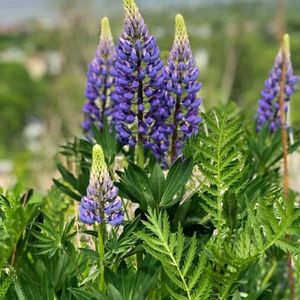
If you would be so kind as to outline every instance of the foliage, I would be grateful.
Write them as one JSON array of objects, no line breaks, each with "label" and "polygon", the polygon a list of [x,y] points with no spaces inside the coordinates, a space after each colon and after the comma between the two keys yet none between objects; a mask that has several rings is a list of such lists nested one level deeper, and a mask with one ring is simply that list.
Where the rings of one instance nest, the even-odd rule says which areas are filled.
[{"label": "foliage", "polygon": [[158,260],[160,261],[164,269],[164,271],[171,281],[173,286],[167,285],[168,290],[173,299],[209,299],[211,290],[211,285],[209,275],[202,274],[207,271],[206,258],[203,254],[199,256],[197,248],[197,240],[195,235],[189,242],[186,242],[180,225],[176,233],[170,233],[170,226],[166,212],[165,214],[159,215],[149,210],[148,222],[143,222],[146,228],[150,231],[150,235],[142,232],[137,233],[138,237],[143,240],[145,250]]},{"label": "foliage", "polygon": [[0,267],[3,268],[11,254],[12,254],[12,261],[16,260],[15,259],[15,253],[12,253],[15,248],[25,229],[29,222],[36,216],[38,207],[41,202],[41,197],[37,195],[33,195],[33,191],[29,189],[29,191],[20,197],[20,196],[12,191],[12,192],[5,194],[0,194],[0,254],[1,252],[0,261]]},{"label": "foliage", "polygon": [[140,203],[140,208],[145,211],[149,207],[155,208],[164,207],[169,207],[175,204],[181,200],[184,193],[184,187],[191,174],[193,165],[191,159],[185,160],[179,158],[170,168],[165,179],[165,177],[162,169],[157,162],[153,163],[149,162],[147,171],[137,165],[129,162],[129,165],[125,172],[119,172],[120,182],[118,185],[122,196],[136,203]]},{"label": "foliage", "polygon": [[[270,136],[263,132],[255,136],[230,109],[222,111],[211,111],[203,115],[203,124],[199,134],[187,142],[184,151],[185,157],[178,158],[169,169],[162,169],[153,157],[147,152],[144,168],[135,164],[134,157],[130,151],[120,151],[120,147],[104,148],[106,157],[127,211],[126,220],[122,230],[108,227],[104,237],[104,250],[105,290],[100,290],[98,284],[100,276],[97,227],[87,228],[78,222],[76,212],[75,219],[71,217],[88,184],[92,142],[76,139],[61,148],[67,163],[57,163],[62,178],[54,181],[55,185],[45,198],[43,207],[39,209],[42,198],[27,193],[21,200],[11,192],[1,196],[1,229],[7,233],[1,235],[3,259],[0,281],[0,290],[5,299],[50,299],[54,297],[65,299],[236,299],[245,295],[250,299],[272,298],[285,300],[288,296],[287,288],[283,291],[278,288],[282,274],[285,270],[286,253],[290,252],[297,258],[299,254],[298,245],[300,217],[299,210],[293,207],[298,194],[290,192],[289,200],[284,200],[279,183],[279,145],[275,142],[278,136]],[[119,156],[128,163],[118,166],[117,175],[112,172]],[[133,219],[132,202],[139,206]],[[297,148],[298,142],[290,147],[290,153]],[[9,257],[15,248],[15,260]],[[274,144],[277,150],[271,149]]]},{"label": "foliage", "polygon": [[201,190],[201,197],[203,200],[202,206],[210,215],[215,226],[220,230],[224,227],[225,221],[223,214],[224,209],[223,205],[227,192],[232,190],[237,194],[242,187],[246,156],[245,152],[244,133],[241,128],[239,120],[233,119],[217,111],[214,111],[203,116],[204,120],[202,128],[204,134],[200,135],[188,144],[186,150],[187,155],[193,155],[195,162],[199,167],[206,180]]},{"label": "foliage", "polygon": [[[220,64],[225,65],[225,77],[213,68],[207,70],[205,82],[211,77],[214,85],[221,84],[220,90],[211,93],[206,88],[207,98],[218,96],[225,105],[203,113],[199,133],[187,138],[181,155],[169,166],[161,166],[148,148],[121,147],[115,131],[105,119],[103,130],[92,126],[92,134],[86,139],[76,137],[61,147],[57,161],[58,176],[53,181],[53,185],[44,198],[30,190],[22,195],[19,190],[23,183],[8,192],[0,192],[0,299],[71,299],[131,300],[210,299],[285,300],[291,298],[287,276],[287,255],[292,256],[296,281],[300,278],[299,238],[300,232],[299,195],[290,189],[288,200],[283,196],[281,167],[282,145],[280,132],[270,133],[265,127],[257,133],[247,113],[228,101],[230,94],[239,102],[243,98],[256,99],[256,90],[251,88],[263,78],[262,58],[254,55],[256,48],[269,33],[263,31],[261,39],[254,37],[252,33],[240,34],[243,14],[235,21],[238,29],[228,40],[228,55],[220,55],[221,38],[218,32],[209,43],[203,39],[203,46],[213,47],[210,53]],[[4,84],[0,84],[0,100],[5,106],[0,134],[8,144],[12,134],[18,135],[28,116],[34,115],[38,108],[36,100],[40,95],[40,81],[34,84],[23,67],[16,64],[2,64]],[[103,195],[118,199],[112,206],[122,203],[125,213],[123,225],[113,227],[103,222],[87,225],[80,222],[79,203],[86,194],[93,196],[97,190],[97,203],[86,199],[85,205],[93,205],[95,212],[113,209],[104,206]],[[114,197],[108,196],[107,183],[96,186],[100,178],[90,178],[93,144],[101,144],[110,177],[114,180]],[[73,77],[68,77],[76,68],[85,66],[83,48],[73,47],[76,52],[65,51],[66,68],[56,80],[56,88],[65,95],[65,83],[74,83]],[[140,84],[132,77],[140,98],[150,83],[142,79],[144,75],[139,68],[144,68],[149,57],[143,53],[145,61],[137,67]],[[120,66],[125,79],[118,82],[126,87],[128,77],[132,72],[125,58]],[[212,26],[213,30],[227,31],[224,21],[217,17]],[[288,153],[297,151],[300,141],[290,139]],[[157,102],[154,95],[145,106],[137,107],[141,112]],[[37,36],[39,49],[45,52],[44,36]],[[265,57],[274,57],[272,47],[264,49]],[[247,74],[247,82],[241,77],[230,73],[235,69],[240,74]],[[72,110],[66,110],[70,121],[76,123]],[[127,57],[129,46],[120,39],[125,51],[123,55]],[[174,71],[171,78],[175,87],[179,79]],[[144,129],[133,124],[132,135]],[[88,183],[94,179],[95,187],[87,193]],[[157,72],[156,67],[150,65],[146,72]],[[256,64],[251,63],[248,56],[253,52]],[[135,96],[128,93],[123,98],[136,100]],[[129,8],[134,8],[132,0],[125,0]],[[188,118],[177,111],[176,119]],[[141,61],[133,52],[129,59]],[[127,22],[127,31],[132,32],[131,23]],[[75,96],[79,95],[79,89],[71,90]],[[13,106],[18,111],[10,118]],[[158,50],[150,58],[160,57]],[[48,97],[54,97],[55,91],[49,91]],[[296,285],[296,294],[300,298],[300,290]],[[78,64],[73,62],[81,52]],[[138,42],[135,47],[146,46]],[[176,88],[177,96],[182,90]],[[236,9],[240,4],[232,4]],[[158,116],[164,112],[157,110]],[[145,30],[143,22],[140,29]],[[65,14],[69,12],[67,4]],[[196,88],[190,85],[190,91]],[[69,124],[61,127],[73,127]],[[127,115],[120,115],[127,120]],[[247,55],[239,55],[241,51]]]}]

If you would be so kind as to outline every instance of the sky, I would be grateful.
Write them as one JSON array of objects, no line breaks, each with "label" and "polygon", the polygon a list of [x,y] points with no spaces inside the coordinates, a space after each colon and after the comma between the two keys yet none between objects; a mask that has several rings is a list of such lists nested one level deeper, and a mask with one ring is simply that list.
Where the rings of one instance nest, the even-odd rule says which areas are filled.
[{"label": "sky", "polygon": [[[10,25],[24,21],[28,19],[38,19],[50,23],[56,20],[58,4],[62,2],[61,0],[0,0],[0,25]],[[210,3],[221,2],[229,2],[232,0],[136,0],[140,8],[145,8],[154,9],[158,7],[162,9],[169,6],[192,6]],[[114,9],[114,6],[119,6],[118,0],[89,0],[92,6],[99,8],[104,2],[106,8]],[[81,0],[84,4],[86,0]]]}]

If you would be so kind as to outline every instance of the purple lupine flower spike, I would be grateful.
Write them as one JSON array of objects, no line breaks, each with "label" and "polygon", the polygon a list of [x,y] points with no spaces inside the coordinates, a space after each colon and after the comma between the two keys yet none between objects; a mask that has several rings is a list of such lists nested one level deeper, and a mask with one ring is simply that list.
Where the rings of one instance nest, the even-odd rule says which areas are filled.
[{"label": "purple lupine flower spike", "polygon": [[[261,98],[259,99],[257,112],[256,117],[256,127],[257,131],[260,131],[264,125],[268,125],[270,132],[274,132],[281,127],[280,111],[279,104],[279,99],[280,83],[282,74],[283,62],[283,49],[280,49],[279,53],[278,53],[271,71],[269,74],[269,78],[265,81],[264,88],[261,93]],[[288,35],[285,35],[285,41],[287,50],[286,61],[287,64],[286,69],[285,94],[285,110],[287,113],[288,107],[288,102],[291,96],[295,90],[295,86],[299,78],[293,74],[293,70],[290,58],[289,47],[289,40]]]},{"label": "purple lupine flower spike", "polygon": [[170,126],[171,130],[171,160],[174,161],[181,153],[182,149],[182,145],[185,140],[198,132],[199,124],[202,120],[199,116],[199,107],[201,103],[201,99],[196,96],[201,87],[201,83],[198,81],[199,71],[193,58],[184,20],[182,16],[178,14],[175,19],[175,37],[168,61],[167,65],[164,69],[164,75],[166,79],[166,87],[168,95],[166,103],[172,117]]},{"label": "purple lupine flower spike", "polygon": [[[146,25],[134,1],[135,0],[123,0],[125,12],[125,17],[124,32],[118,41],[117,50],[117,57],[115,65],[116,85],[115,91],[116,93],[115,102],[114,121],[117,134],[120,141],[123,145],[135,146],[136,143],[143,144],[153,151],[155,143],[163,138],[158,129],[154,130],[154,120],[158,118],[163,119],[167,117],[166,113],[161,107],[160,102],[164,94],[163,87],[164,80],[162,74],[163,63],[160,57],[160,52],[157,46],[155,38],[149,33]],[[159,152],[155,152],[155,156],[159,156]]]},{"label": "purple lupine flower spike", "polygon": [[104,221],[105,222],[115,226],[122,224],[124,216],[121,199],[118,195],[118,188],[113,183],[107,169],[102,148],[101,146],[96,144],[93,148],[92,165],[89,184],[87,188],[87,194],[81,200],[80,207],[79,205],[80,218],[82,222],[90,225],[96,222],[100,223]]},{"label": "purple lupine flower spike", "polygon": [[94,123],[99,129],[103,128],[104,116],[110,116],[112,113],[112,101],[114,93],[113,88],[115,79],[113,75],[113,67],[115,60],[115,49],[110,29],[109,21],[107,17],[101,19],[101,31],[99,43],[96,52],[95,56],[88,67],[85,96],[87,100],[83,107],[84,116],[84,120],[82,123],[82,127],[88,136],[91,136],[91,125]]}]

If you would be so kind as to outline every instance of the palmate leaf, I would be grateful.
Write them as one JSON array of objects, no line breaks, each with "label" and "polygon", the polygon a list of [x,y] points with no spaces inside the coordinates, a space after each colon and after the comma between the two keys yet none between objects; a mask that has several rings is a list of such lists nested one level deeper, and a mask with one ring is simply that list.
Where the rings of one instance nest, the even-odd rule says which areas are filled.
[{"label": "palmate leaf", "polygon": [[4,270],[1,270],[0,273],[0,300],[5,299],[5,296],[16,275],[15,271],[12,269],[10,269],[9,272],[4,272]]},{"label": "palmate leaf", "polygon": [[112,300],[112,298],[108,296],[107,296],[98,290],[94,288],[90,290],[86,290],[82,288],[69,288],[68,290],[74,295],[75,299],[78,300]]},{"label": "palmate leaf", "polygon": [[149,211],[148,216],[148,222],[143,222],[149,233],[141,232],[135,234],[144,242],[143,246],[147,252],[160,261],[166,274],[169,278],[172,284],[167,285],[170,295],[175,299],[197,299],[202,300],[209,299],[211,291],[211,284],[207,265],[206,264],[206,257],[203,253],[199,257],[197,246],[197,240],[195,236],[188,241],[184,238],[180,225],[177,232],[171,234],[167,213],[160,213],[158,216],[154,211]]},{"label": "palmate leaf", "polygon": [[112,264],[119,260],[121,260],[125,257],[132,255],[132,251],[136,248],[137,237],[133,233],[139,229],[137,228],[143,225],[140,222],[140,217],[137,217],[129,223],[125,225],[121,234],[119,235],[114,231],[111,232],[109,237],[106,242],[105,248],[105,252],[106,260]]},{"label": "palmate leaf", "polygon": [[[34,252],[31,252],[34,259],[25,255],[21,256],[18,261],[20,268],[17,274],[17,280],[14,280],[14,284],[8,292],[7,299],[34,299],[38,300],[51,299],[73,299],[71,294],[67,289],[71,287],[78,287],[78,283],[77,278],[81,278],[77,270],[79,269],[83,271],[86,265],[85,261],[81,261],[81,258],[76,257],[75,248],[70,255],[63,253],[57,253],[51,257],[47,255],[34,255]],[[23,295],[21,298],[12,296],[19,290],[19,295]],[[78,269],[75,268],[74,262],[78,264]]]},{"label": "palmate leaf", "polygon": [[118,269],[115,273],[107,271],[106,277],[107,275],[107,280],[110,284],[108,286],[108,295],[111,296],[111,299],[130,300],[134,300],[147,299],[148,295],[152,292],[155,284],[158,278],[158,273],[160,270],[159,262],[150,255],[146,255],[136,271],[133,267],[128,267],[124,262],[120,264]]},{"label": "palmate leaf", "polygon": [[195,164],[199,167],[206,180],[200,191],[200,195],[203,201],[203,207],[211,217],[211,220],[220,231],[224,227],[226,218],[223,217],[223,208],[224,196],[228,191],[233,190],[237,193],[242,187],[241,180],[243,176],[245,168],[245,143],[244,134],[239,120],[228,116],[218,111],[214,111],[203,115],[203,120],[202,129],[196,138],[193,139],[187,146],[187,152],[194,157]]},{"label": "palmate leaf", "polygon": [[179,202],[182,198],[184,194],[186,184],[191,175],[193,167],[193,163],[191,159],[186,159],[178,158],[171,166],[165,179],[163,171],[160,165],[156,163],[152,166],[145,169],[142,168],[133,163],[129,163],[127,169],[123,172],[117,172],[120,178],[120,182],[116,183],[120,191],[120,196],[129,199],[134,202],[139,203],[140,207],[144,212],[149,208],[165,207],[164,208],[170,207]]},{"label": "palmate leaf", "polygon": [[45,254],[51,257],[56,254],[57,251],[61,250],[65,251],[69,249],[72,244],[71,241],[77,231],[72,231],[74,224],[75,219],[73,218],[70,222],[65,224],[61,215],[59,225],[57,227],[45,214],[44,216],[45,220],[44,223],[38,223],[34,224],[39,228],[39,230],[31,229],[31,233],[38,241],[32,245],[38,249],[38,254]]}]

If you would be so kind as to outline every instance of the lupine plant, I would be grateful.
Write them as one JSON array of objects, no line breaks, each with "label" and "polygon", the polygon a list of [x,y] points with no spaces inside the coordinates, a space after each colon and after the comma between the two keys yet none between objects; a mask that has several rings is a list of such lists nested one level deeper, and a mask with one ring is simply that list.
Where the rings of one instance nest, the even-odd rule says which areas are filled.
[{"label": "lupine plant", "polygon": [[95,56],[88,67],[86,89],[85,94],[87,101],[83,106],[84,120],[82,123],[82,127],[88,137],[91,133],[91,127],[93,123],[100,129],[104,127],[104,118],[110,116],[113,111],[113,95],[114,91],[113,86],[115,79],[113,75],[113,69],[116,53],[113,40],[110,29],[109,21],[107,17],[104,17],[101,21],[101,33],[99,42]]},{"label": "lupine plant", "polygon": [[284,106],[296,90],[297,77],[293,75],[287,36],[259,99],[256,121],[242,119],[233,106],[218,107],[203,113],[199,111],[201,103],[199,73],[190,45],[184,20],[180,14],[175,17],[175,36],[167,62],[162,61],[155,37],[150,34],[134,0],[124,0],[125,17],[123,33],[114,45],[107,18],[102,19],[100,40],[95,57],[88,67],[86,95],[87,101],[84,105],[83,137],[62,145],[57,166],[60,176],[46,196],[40,196],[29,191],[21,197],[19,191],[1,191],[0,200],[0,299],[43,299],[165,300],[246,299],[250,300],[275,299],[296,299],[300,297],[300,259],[299,246],[300,228],[299,195],[281,183],[287,169],[285,163],[283,176],[281,170],[281,160],[298,149],[300,142],[296,139],[292,145],[282,134],[287,130],[284,115],[287,110]]},{"label": "lupine plant", "polygon": [[[281,124],[280,114],[279,99],[278,100],[279,95],[281,78],[283,70],[283,51],[281,48],[276,57],[274,64],[267,80],[265,81],[264,88],[261,93],[261,97],[259,101],[259,107],[258,107],[256,120],[257,126],[256,124],[258,132],[264,126],[262,125],[268,124],[270,132],[273,132],[280,128]],[[291,96],[295,91],[295,86],[299,78],[293,74],[293,70],[291,62],[289,52],[287,56],[286,69],[286,76],[284,84],[284,99],[285,103],[284,107],[284,111],[287,112],[288,108],[288,102]],[[285,38],[288,39],[288,36]]]},{"label": "lupine plant", "polygon": [[[164,78],[162,73],[163,63],[160,57],[160,51],[157,45],[155,37],[150,34],[146,25],[134,1],[129,0],[124,2],[125,15],[124,28],[124,32],[118,41],[117,50],[117,57],[115,65],[116,85],[116,106],[114,116],[115,127],[121,143],[133,147],[137,144],[139,151],[139,158],[141,165],[143,161],[143,145],[151,149],[157,158],[161,158],[167,149],[167,144],[162,143],[169,128],[163,122],[167,116],[167,112],[164,108],[162,101],[164,94]],[[155,121],[161,121],[159,126]]]},{"label": "lupine plant", "polygon": [[181,154],[183,142],[194,134],[198,132],[198,126],[201,119],[199,116],[199,105],[201,104],[201,100],[197,95],[201,87],[201,83],[198,81],[199,71],[193,58],[184,21],[183,17],[181,15],[177,15],[175,21],[175,34],[174,43],[167,64],[164,69],[164,75],[166,79],[166,87],[167,93],[166,106],[170,111],[172,135],[170,145],[171,158],[173,162]]}]

